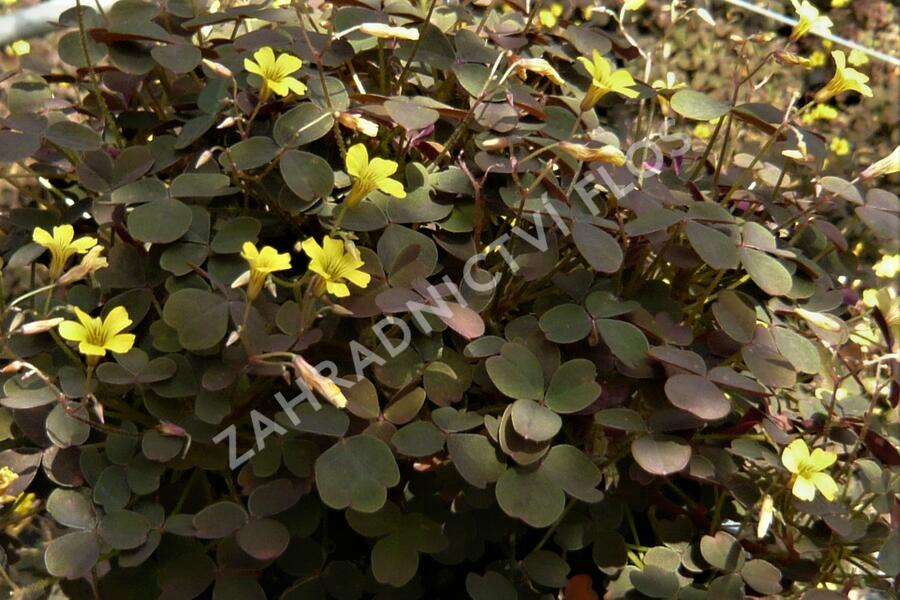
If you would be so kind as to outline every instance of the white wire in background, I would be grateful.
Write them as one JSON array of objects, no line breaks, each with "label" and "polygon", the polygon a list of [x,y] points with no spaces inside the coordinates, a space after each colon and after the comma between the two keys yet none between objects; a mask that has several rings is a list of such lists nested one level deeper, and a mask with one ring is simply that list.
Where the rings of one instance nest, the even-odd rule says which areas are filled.
[{"label": "white wire in background", "polygon": [[[849,48],[858,50],[876,59],[886,62],[896,67],[900,66],[900,59],[833,34],[821,35],[810,32],[810,33],[844,46]],[[758,14],[787,25],[793,26],[797,24],[797,20],[744,0],[725,0],[726,3]]]}]

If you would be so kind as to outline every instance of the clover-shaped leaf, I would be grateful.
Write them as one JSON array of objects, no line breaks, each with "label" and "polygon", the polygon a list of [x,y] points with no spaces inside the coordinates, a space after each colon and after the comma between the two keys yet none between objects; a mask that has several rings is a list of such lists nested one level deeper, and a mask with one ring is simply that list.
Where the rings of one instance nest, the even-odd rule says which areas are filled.
[{"label": "clover-shaped leaf", "polygon": [[315,478],[319,494],[325,504],[332,508],[341,509],[349,507],[361,512],[374,512],[383,506],[387,496],[387,489],[396,485],[400,480],[400,474],[393,455],[387,445],[379,439],[365,435],[357,435],[337,442],[318,457],[315,464]]}]

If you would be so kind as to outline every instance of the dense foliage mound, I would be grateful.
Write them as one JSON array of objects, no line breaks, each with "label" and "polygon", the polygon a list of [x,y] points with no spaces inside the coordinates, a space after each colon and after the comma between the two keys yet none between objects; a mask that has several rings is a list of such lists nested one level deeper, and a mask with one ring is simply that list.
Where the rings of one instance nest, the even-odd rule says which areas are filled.
[{"label": "dense foliage mound", "polygon": [[[741,598],[775,595],[828,600],[862,587],[890,590],[900,569],[897,424],[899,304],[891,279],[897,274],[900,202],[890,186],[900,155],[862,151],[857,165],[819,127],[850,104],[897,101],[878,95],[896,84],[865,76],[864,55],[831,47],[821,78],[805,79],[806,53],[834,23],[807,1],[794,3],[801,22],[792,30],[743,36],[720,32],[723,16],[669,2],[639,37],[629,31],[640,0],[615,9],[535,2],[284,2],[203,10],[199,2],[122,0],[102,14],[87,5],[60,14],[59,67],[50,71],[32,57],[2,76],[1,175],[17,196],[2,216],[0,455],[0,582],[24,598],[465,598]],[[730,80],[696,90],[667,74],[672,42],[700,31],[717,38]],[[765,82],[794,73],[779,90]]]}]

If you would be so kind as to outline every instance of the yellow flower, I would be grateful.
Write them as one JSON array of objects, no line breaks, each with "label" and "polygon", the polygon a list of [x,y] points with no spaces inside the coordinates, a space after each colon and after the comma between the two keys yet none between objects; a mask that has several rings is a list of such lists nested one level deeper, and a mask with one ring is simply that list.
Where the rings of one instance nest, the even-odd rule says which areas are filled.
[{"label": "yellow flower", "polygon": [[866,180],[871,178],[900,172],[900,145],[898,145],[890,154],[867,167],[860,175],[861,179]]},{"label": "yellow flower", "polygon": [[611,91],[632,99],[639,96],[639,92],[631,88],[636,84],[631,74],[626,69],[618,69],[613,72],[611,63],[601,56],[595,48],[591,61],[584,57],[577,57],[592,78],[592,83],[582,102],[581,107],[583,111],[589,110],[604,96]]},{"label": "yellow flower", "polygon": [[19,478],[18,474],[7,466],[3,466],[0,470],[0,496],[3,496],[10,485]]},{"label": "yellow flower", "polygon": [[696,125],[695,126],[693,131],[696,136],[702,139],[708,139],[711,137],[713,130],[709,123],[701,122]]},{"label": "yellow flower", "polygon": [[900,254],[890,254],[881,257],[881,260],[874,264],[875,270],[875,276],[884,279],[892,279],[897,276],[897,273],[900,272]]},{"label": "yellow flower", "polygon": [[809,60],[808,58],[810,68],[823,67],[826,63],[827,58],[825,53],[819,50],[814,50],[810,55]]},{"label": "yellow flower", "polygon": [[265,246],[259,251],[253,243],[248,241],[243,244],[241,255],[248,263],[250,267],[249,276],[249,284],[247,294],[250,302],[256,298],[264,286],[267,278],[271,272],[286,270],[291,268],[291,259],[288,253],[279,254],[276,249],[270,246]]},{"label": "yellow flower", "polygon": [[842,8],[848,5],[850,0],[831,0],[831,7],[834,8]]},{"label": "yellow flower", "polygon": [[13,56],[23,56],[29,54],[31,51],[31,46],[29,42],[25,40],[18,40],[11,43],[9,47],[10,54]]},{"label": "yellow flower", "polygon": [[89,357],[104,357],[107,351],[118,353],[124,353],[129,351],[133,346],[135,339],[134,334],[120,333],[133,323],[126,310],[123,306],[117,306],[111,310],[105,318],[99,317],[92,317],[77,307],[73,308],[79,321],[64,321],[59,326],[59,333],[65,340],[79,342],[79,351]]},{"label": "yellow flower", "polygon": [[861,66],[867,64],[869,60],[866,54],[860,50],[856,48],[854,48],[847,57],[847,61],[850,65],[855,66]]},{"label": "yellow flower", "polygon": [[286,96],[292,92],[298,95],[304,95],[307,86],[295,78],[289,76],[301,68],[303,62],[298,58],[288,53],[282,53],[276,59],[273,49],[269,47],[262,47],[253,54],[255,61],[244,58],[244,69],[262,78],[262,82],[259,100],[264,101],[273,92],[280,96]]},{"label": "yellow flower", "polygon": [[346,169],[348,174],[355,178],[350,191],[346,199],[349,207],[353,207],[377,189],[385,193],[398,198],[405,198],[406,195],[402,183],[389,177],[397,171],[398,166],[397,162],[376,157],[370,161],[366,148],[361,142],[353,146],[348,150],[346,158]]},{"label": "yellow flower", "polygon": [[796,0],[791,0],[798,17],[799,21],[793,30],[790,39],[792,41],[796,41],[805,35],[810,32],[820,36],[828,35],[833,24],[831,20],[826,16],[820,16],[818,9],[807,0],[800,2]]},{"label": "yellow flower", "polygon": [[320,276],[324,282],[327,292],[333,294],[337,297],[346,297],[350,295],[350,290],[344,281],[348,281],[364,289],[369,283],[372,276],[358,269],[365,264],[358,256],[351,252],[345,252],[344,241],[325,236],[322,247],[311,237],[302,243],[302,249],[310,258],[309,269]]},{"label": "yellow flower", "polygon": [[623,10],[628,11],[630,10],[633,11],[639,10],[641,8],[645,5],[647,0],[625,0],[623,4]]},{"label": "yellow flower", "polygon": [[13,507],[13,516],[17,519],[23,519],[35,512],[36,506],[36,495],[33,493],[20,493]]},{"label": "yellow flower", "polygon": [[833,120],[838,116],[838,112],[836,108],[826,104],[818,104],[802,116],[802,121],[806,124],[811,124],[818,120]]},{"label": "yellow flower", "polygon": [[839,156],[843,156],[849,154],[850,150],[850,146],[849,141],[845,138],[839,136],[835,136],[830,142],[829,147],[833,153]]},{"label": "yellow flower", "polygon": [[803,501],[812,501],[815,496],[816,489],[829,501],[833,501],[839,488],[833,478],[823,471],[833,464],[837,458],[836,454],[817,448],[810,454],[808,446],[803,439],[797,438],[784,451],[782,455],[782,461],[787,470],[793,474],[792,494]]},{"label": "yellow flower", "polygon": [[618,148],[612,145],[605,145],[601,147],[593,147],[585,145],[563,141],[559,145],[560,149],[579,160],[591,162],[598,161],[612,164],[616,166],[621,166],[625,164],[626,160],[625,154]]},{"label": "yellow flower", "polygon": [[51,255],[50,276],[55,281],[62,273],[68,260],[75,254],[84,254],[97,244],[97,240],[92,237],[82,237],[74,240],[74,230],[72,225],[53,226],[52,234],[40,227],[34,228],[32,238],[34,242],[50,250]]},{"label": "yellow flower", "polygon": [[563,5],[559,3],[553,3],[549,8],[539,10],[539,19],[542,26],[548,29],[552,29],[557,25],[559,17],[563,14]]},{"label": "yellow flower", "polygon": [[854,69],[846,67],[846,58],[844,52],[840,50],[836,50],[831,53],[835,63],[836,69],[835,74],[825,87],[820,90],[815,96],[815,101],[821,103],[837,95],[846,91],[855,91],[866,97],[873,97],[873,92],[865,83],[870,79],[866,75]]},{"label": "yellow flower", "polygon": [[564,81],[556,70],[551,66],[549,62],[544,59],[538,58],[532,58],[530,59],[519,59],[515,64],[517,75],[523,79],[527,76],[527,72],[533,72],[545,77],[557,85],[563,85]]}]

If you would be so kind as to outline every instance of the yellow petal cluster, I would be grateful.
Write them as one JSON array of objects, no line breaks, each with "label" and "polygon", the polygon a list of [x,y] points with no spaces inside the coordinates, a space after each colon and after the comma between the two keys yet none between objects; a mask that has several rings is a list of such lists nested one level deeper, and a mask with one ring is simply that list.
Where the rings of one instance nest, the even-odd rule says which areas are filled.
[{"label": "yellow petal cluster", "polygon": [[262,47],[253,54],[253,60],[245,57],[244,62],[245,70],[258,76],[262,79],[260,91],[260,101],[264,101],[273,93],[282,96],[287,96],[292,92],[298,95],[304,95],[307,86],[291,75],[301,68],[303,62],[298,58],[288,53],[282,53],[276,58],[274,51],[271,47]]},{"label": "yellow petal cluster", "polygon": [[828,501],[833,501],[838,490],[838,486],[832,477],[824,471],[835,462],[837,458],[836,454],[817,448],[811,454],[805,440],[797,438],[782,453],[782,462],[787,470],[793,474],[792,494],[799,499],[806,501],[813,501],[817,489]]},{"label": "yellow petal cluster", "polygon": [[364,263],[356,253],[346,251],[345,245],[342,240],[329,237],[325,237],[321,246],[313,237],[306,240],[302,243],[302,249],[310,259],[309,269],[319,276],[327,291],[337,297],[346,297],[350,295],[350,290],[346,282],[350,282],[359,287],[364,288],[368,285],[371,279],[370,275],[360,270]]}]

